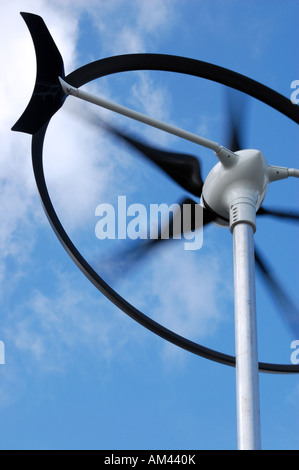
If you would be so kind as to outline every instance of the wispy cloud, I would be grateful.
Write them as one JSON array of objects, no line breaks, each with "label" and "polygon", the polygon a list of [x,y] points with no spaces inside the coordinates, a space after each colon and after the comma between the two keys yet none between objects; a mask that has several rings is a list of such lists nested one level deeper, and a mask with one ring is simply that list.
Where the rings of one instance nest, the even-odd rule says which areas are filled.
[{"label": "wispy cloud", "polygon": [[[77,355],[89,353],[99,361],[108,361],[118,354],[119,349],[123,348],[130,335],[121,331],[118,310],[109,308],[109,315],[105,314],[105,305],[109,302],[96,292],[82,288],[82,284],[75,275],[67,271],[60,272],[57,268],[52,268],[51,272],[55,277],[56,281],[51,288],[36,288],[31,292],[26,301],[9,313],[2,327],[6,337],[10,339],[10,361],[14,356],[22,354],[23,358],[22,363],[30,364],[34,362],[39,369],[44,370],[61,371],[69,364],[73,363],[74,351]],[[74,287],[80,282],[80,288]],[[50,270],[48,265],[48,275]]]},{"label": "wispy cloud", "polygon": [[[120,0],[113,0],[109,2],[96,2],[90,1],[84,4],[84,9],[89,12],[94,22],[100,33],[102,47],[105,54],[110,55],[137,52],[150,52],[150,50],[156,43],[156,41],[169,33],[177,22],[176,5],[176,0],[167,0],[161,1],[155,0],[150,2],[146,1],[132,0],[126,3]],[[114,26],[113,31],[110,26],[112,17]],[[78,7],[81,2],[77,2]]]},{"label": "wispy cloud", "polygon": [[[25,2],[8,2],[1,20],[2,34],[10,38],[10,52],[1,49],[2,60],[7,63],[11,55],[18,58],[3,81],[1,96],[4,111],[0,119],[0,136],[5,145],[1,156],[2,164],[1,185],[1,206],[5,211],[6,224],[0,226],[0,243],[3,250],[0,271],[3,290],[7,284],[5,261],[9,255],[19,260],[14,276],[22,275],[30,255],[39,243],[39,228],[48,223],[43,216],[31,169],[29,136],[12,133],[10,128],[27,105],[35,79],[34,49],[26,25],[20,26],[21,19],[17,12],[18,8],[43,15],[70,71],[76,67],[79,16],[83,8],[91,14],[103,40],[103,49],[107,52],[141,52],[148,49],[162,32],[162,25],[167,22],[169,29],[175,24],[175,2],[142,2],[132,1],[136,14],[131,18],[119,16],[114,22],[116,26],[113,32],[107,29],[105,18],[115,14],[116,7],[123,8],[123,1],[101,2],[103,8],[99,9],[99,2],[64,1],[60,2]],[[71,119],[67,112],[61,111],[50,124],[45,147],[45,163],[47,180],[56,209],[62,220],[72,232],[93,221],[95,207],[102,201],[105,194],[132,189],[131,175],[123,176],[124,165],[132,165],[133,158],[115,154],[107,139],[96,130],[89,130],[78,121]],[[86,305],[92,313],[98,308],[94,299],[78,289],[61,273],[57,277],[59,283],[50,295],[32,288],[25,303],[18,306],[6,327],[7,334],[13,335],[15,348],[32,356],[38,362],[53,368],[62,364],[63,350],[70,357],[72,352],[78,345],[99,348],[109,356],[111,352],[110,336],[115,322],[100,322],[94,314],[86,315]],[[209,334],[220,319],[216,293],[220,277],[220,269],[216,262],[205,265],[205,274],[199,274],[195,260],[184,260],[174,253],[168,252],[152,265],[150,286],[148,281],[137,291],[130,285],[123,291],[147,312],[146,304],[150,300],[153,306],[151,313],[156,319],[187,336],[195,331],[200,335]],[[129,101],[141,110],[160,119],[171,120],[171,98],[166,87],[157,86],[150,74],[140,72],[129,88]],[[99,86],[113,98],[114,91],[106,81]],[[12,36],[4,23],[8,19],[18,32]],[[48,350],[55,350],[49,364]],[[205,295],[215,300],[206,305]],[[22,233],[22,243],[17,235]],[[197,287],[204,282],[205,288]],[[179,259],[182,267],[177,269]],[[22,86],[18,81],[22,75]],[[66,102],[66,109],[72,105]],[[73,15],[67,14],[70,8]],[[90,88],[97,89],[93,83]]]},{"label": "wispy cloud", "polygon": [[[1,209],[0,242],[1,257],[0,262],[0,270],[1,292],[7,294],[12,291],[20,277],[24,276],[30,262],[30,257],[34,249],[39,224],[45,224],[33,177],[30,154],[30,136],[11,132],[11,128],[23,112],[29,101],[33,88],[36,70],[34,49],[29,32],[19,13],[25,10],[45,15],[49,25],[69,63],[73,61],[75,54],[76,20],[63,21],[59,14],[55,13],[48,2],[22,1],[16,0],[2,5],[2,12],[0,20],[0,33],[2,42],[7,47],[2,47],[0,53],[1,62],[5,67],[6,73],[2,75],[0,91],[0,136],[1,148],[0,161],[1,165],[0,182],[0,205]],[[62,133],[58,139],[62,139]]]}]

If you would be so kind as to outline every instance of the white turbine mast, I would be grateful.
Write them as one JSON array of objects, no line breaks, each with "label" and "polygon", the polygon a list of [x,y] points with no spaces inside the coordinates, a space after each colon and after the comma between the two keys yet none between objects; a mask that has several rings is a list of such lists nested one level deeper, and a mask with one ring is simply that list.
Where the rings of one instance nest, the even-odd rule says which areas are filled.
[{"label": "white turbine mast", "polygon": [[133,110],[101,97],[85,92],[66,83],[63,79],[59,78],[62,87],[65,93],[177,136],[207,148],[214,151],[219,161],[210,172],[205,181],[202,192],[202,202],[222,218],[228,219],[231,232],[233,236],[234,270],[235,335],[236,345],[236,381],[238,446],[239,450],[261,450],[259,381],[256,309],[254,235],[256,229],[256,214],[264,200],[269,183],[291,177],[299,177],[299,170],[269,165],[260,151],[253,149],[246,149],[234,152],[215,142]]}]

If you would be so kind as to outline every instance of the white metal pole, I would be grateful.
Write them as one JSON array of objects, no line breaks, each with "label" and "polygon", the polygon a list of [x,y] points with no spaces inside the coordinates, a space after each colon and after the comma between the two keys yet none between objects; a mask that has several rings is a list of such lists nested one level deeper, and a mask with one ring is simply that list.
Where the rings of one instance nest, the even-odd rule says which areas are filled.
[{"label": "white metal pole", "polygon": [[234,283],[235,305],[235,327],[236,349],[236,380],[237,412],[238,450],[260,450],[261,446],[260,425],[259,381],[258,360],[257,335],[255,278],[254,235],[253,227],[247,223],[239,222],[233,229],[234,259]]}]

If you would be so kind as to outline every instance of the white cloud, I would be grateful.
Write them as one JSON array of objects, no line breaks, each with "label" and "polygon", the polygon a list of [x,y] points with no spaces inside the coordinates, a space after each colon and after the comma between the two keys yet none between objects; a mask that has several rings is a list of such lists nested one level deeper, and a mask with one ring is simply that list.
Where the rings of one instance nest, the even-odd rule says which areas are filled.
[{"label": "white cloud", "polygon": [[150,73],[142,72],[138,72],[138,80],[131,86],[131,98],[132,102],[138,105],[142,109],[144,113],[154,117],[157,119],[168,121],[171,119],[169,111],[170,109],[171,98],[166,87],[157,86]]},{"label": "white cloud", "polygon": [[176,0],[156,0],[152,1],[142,0],[131,0],[125,3],[121,0],[113,0],[108,2],[97,2],[89,1],[84,8],[92,15],[95,25],[99,30],[104,53],[108,55],[120,54],[136,52],[149,52],[149,50],[156,42],[157,38],[161,39],[161,37],[169,32],[177,20],[176,15]]},{"label": "white cloud", "polygon": [[[105,24],[105,16],[115,14],[116,8],[120,7],[121,2],[100,2],[68,2],[54,2],[42,1],[37,4],[33,1],[23,2],[17,0],[5,5],[1,25],[2,34],[11,47],[1,49],[1,60],[5,63],[10,62],[10,67],[2,83],[1,96],[0,134],[5,150],[1,155],[2,165],[2,178],[7,178],[12,193],[16,196],[19,192],[28,195],[28,186],[31,197],[26,204],[26,199],[21,196],[20,203],[14,202],[23,208],[22,213],[26,213],[35,194],[29,159],[29,136],[11,133],[10,128],[22,113],[29,101],[35,79],[35,57],[33,45],[27,28],[18,11],[28,11],[42,15],[64,59],[66,70],[73,70],[75,66],[79,15],[82,10],[90,11],[96,22],[100,15],[101,21]],[[109,160],[109,151],[103,152],[103,142],[99,140],[92,142],[95,136],[90,134],[84,137],[85,129],[76,123],[69,124],[67,115],[59,113],[51,123],[48,133],[52,138],[47,140],[47,176],[50,185],[54,180],[53,194],[58,196],[57,201],[63,214],[73,226],[80,222],[82,217],[94,210],[95,198],[100,186],[105,191],[110,177],[111,165],[107,164]],[[153,88],[153,84],[143,76],[137,88],[132,92],[139,96],[139,102],[143,101],[143,106],[155,115],[160,114],[162,109],[167,109],[161,91]],[[127,15],[122,30],[126,32],[136,46],[129,47],[130,51],[136,47],[144,35],[141,28],[136,31],[135,25],[137,18],[129,21]],[[140,12],[142,25],[145,4],[132,2],[132,6]],[[162,12],[159,12],[159,19],[152,20],[152,28],[158,27]],[[113,32],[116,44],[123,33],[117,30]],[[20,214],[10,211],[12,217],[17,223]],[[20,181],[26,184],[22,192],[16,184]],[[64,199],[66,194],[72,195],[68,202]],[[17,168],[18,178],[14,181],[15,168]],[[81,155],[88,155],[83,164]],[[73,206],[68,206],[70,199]],[[11,57],[17,58],[12,62]],[[13,30],[14,36],[9,32]]]},{"label": "white cloud", "polygon": [[[23,9],[43,16],[63,56],[67,70],[73,70],[76,66],[79,15],[83,8],[91,14],[103,40],[103,49],[108,53],[138,52],[145,51],[157,39],[166,21],[170,29],[174,15],[174,1],[157,2],[131,2],[129,7],[137,13],[131,17],[115,16],[116,11],[124,4],[118,0],[110,2],[78,1],[14,1],[6,3],[0,21],[2,39],[10,45],[0,51],[2,63],[9,63],[8,73],[3,78],[0,91],[1,109],[0,122],[1,152],[0,199],[1,207],[5,214],[6,223],[0,226],[0,247],[2,251],[0,274],[3,290],[7,286],[5,260],[10,254],[17,259],[16,280],[22,275],[31,253],[33,253],[40,226],[48,223],[43,215],[33,178],[30,157],[30,136],[14,133],[9,130],[28,104],[35,78],[35,62],[33,45],[28,31],[19,14]],[[125,188],[129,192],[132,183],[122,175],[122,168],[130,164],[130,158],[122,159],[122,155],[115,155],[105,139],[95,131],[87,131],[81,123],[70,120],[67,112],[60,111],[50,124],[45,147],[46,173],[50,191],[59,215],[73,231],[94,218],[94,210],[109,187],[112,194],[116,186],[120,192]],[[15,315],[13,319],[15,344],[17,349],[30,352],[37,361],[44,361],[51,343],[58,334],[61,347],[55,358],[64,347],[68,352],[76,348],[76,340],[91,347],[98,344],[109,353],[110,349],[109,337],[112,324],[108,322],[103,326],[94,316],[81,316],[85,308],[86,294],[78,291],[64,278],[60,291],[56,290],[52,296],[46,295],[40,291],[30,292],[27,304],[19,306],[19,314],[26,312],[26,316]],[[215,320],[219,321],[219,312],[215,302],[203,306],[203,297],[195,298],[193,292],[198,290],[198,282],[205,281],[205,292],[211,299],[215,298],[220,275],[217,263],[206,267],[204,279],[199,275],[194,261],[183,262],[184,276],[177,272],[177,257],[169,254],[163,260],[163,270],[158,262],[153,266],[152,299],[156,305],[154,315],[170,327],[188,336],[196,330],[201,335],[206,334]],[[138,73],[136,83],[130,86],[130,100],[143,111],[158,118],[170,121],[171,99],[165,87],[156,86],[150,74]],[[139,292],[138,300],[144,307],[147,300],[146,285]],[[100,85],[104,91],[113,98],[114,92],[106,82]],[[162,292],[161,287],[165,278],[169,281]],[[95,309],[94,299],[90,298],[87,302]],[[198,315],[198,311],[205,311],[204,316]],[[174,309],[178,311],[176,317],[172,316]],[[111,29],[113,15],[115,28]]]},{"label": "white cloud", "polygon": [[[116,282],[117,267],[121,260],[111,263],[113,284],[121,295],[142,312],[165,327],[191,340],[205,345],[214,343],[214,335],[218,336],[222,325],[228,325],[232,320],[231,316],[227,316],[225,312],[233,310],[232,302],[233,298],[233,283],[228,273],[228,264],[232,255],[224,246],[220,258],[218,252],[209,246],[209,242],[204,243],[206,247],[205,251],[187,252],[183,250],[183,241],[179,242],[170,242],[165,245],[151,251],[132,262],[130,258],[124,265],[122,273]],[[183,358],[182,350],[167,342],[163,342],[162,357],[172,362]]]},{"label": "white cloud", "polygon": [[74,62],[77,28],[77,21],[72,17],[66,19],[53,10],[49,2],[24,1],[14,0],[2,5],[0,21],[0,35],[3,46],[0,51],[0,59],[5,71],[1,76],[0,99],[0,138],[1,146],[0,163],[1,167],[0,180],[0,196],[1,220],[6,222],[0,225],[0,247],[1,251],[0,274],[2,289],[7,290],[6,279],[6,262],[11,258],[16,264],[14,277],[18,278],[22,274],[25,263],[28,263],[37,232],[38,224],[43,220],[41,207],[33,178],[30,151],[30,136],[12,132],[11,128],[23,112],[29,101],[34,85],[36,70],[34,48],[28,29],[19,13],[25,11],[41,14],[46,18],[47,23],[68,63]]},{"label": "white cloud", "polygon": [[[68,364],[73,364],[73,355],[76,350],[76,358],[81,354],[95,355],[100,362],[111,360],[119,351],[129,339],[132,330],[121,331],[123,323],[120,321],[118,312],[114,313],[111,308],[108,316],[104,310],[108,300],[102,298],[100,294],[91,290],[82,288],[82,279],[76,277],[69,272],[61,272],[54,268],[51,273],[56,279],[50,293],[47,289],[35,289],[24,303],[9,314],[2,326],[5,337],[10,338],[8,359],[13,363],[13,358],[22,355],[22,362],[29,365],[33,362],[42,370],[62,371]],[[80,287],[75,289],[79,279]]]},{"label": "white cloud", "polygon": [[159,31],[162,29],[169,30],[177,19],[174,6],[175,6],[175,2],[172,0],[166,0],[161,2],[160,0],[153,0],[149,2],[145,1],[137,2],[139,9],[137,19],[137,23],[140,31],[142,30],[148,32]]},{"label": "white cloud", "polygon": [[223,276],[226,266],[219,258],[216,253],[202,254],[198,251],[195,256],[182,251],[182,245],[173,250],[169,249],[168,253],[162,254],[157,264],[163,266],[163,270],[156,270],[153,286],[153,292],[159,292],[159,303],[156,308],[155,317],[173,330],[186,337],[197,341],[213,337],[222,323],[228,320],[223,314],[223,305],[228,304],[232,298],[232,290],[228,283],[224,286]]}]

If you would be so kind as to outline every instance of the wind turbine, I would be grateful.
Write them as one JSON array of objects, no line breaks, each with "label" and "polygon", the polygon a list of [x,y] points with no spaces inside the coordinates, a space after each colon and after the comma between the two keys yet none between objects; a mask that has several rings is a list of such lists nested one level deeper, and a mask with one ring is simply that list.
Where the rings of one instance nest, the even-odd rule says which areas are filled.
[{"label": "wind turbine", "polygon": [[[122,310],[142,325],[167,340],[193,353],[236,368],[238,449],[255,450],[261,448],[260,427],[259,372],[286,373],[299,373],[298,365],[258,363],[256,314],[255,263],[259,266],[271,286],[279,293],[279,286],[272,277],[260,253],[255,252],[254,235],[257,225],[257,216],[269,216],[299,220],[299,215],[262,207],[269,184],[290,177],[299,177],[299,170],[269,165],[259,150],[242,148],[238,129],[232,125],[232,136],[230,148],[226,148],[218,143],[194,134],[81,90],[81,86],[97,78],[116,73],[135,70],[160,70],[202,77],[236,89],[265,103],[299,124],[299,109],[291,101],[260,83],[224,68],[188,58],[158,54],[131,54],[103,59],[86,65],[66,76],[61,55],[42,18],[29,13],[21,13],[31,33],[37,57],[37,73],[34,91],[27,108],[12,130],[32,134],[32,159],[35,178],[46,214],[59,239],[76,264],[93,284]],[[109,286],[88,263],[77,249],[65,231],[56,213],[49,195],[44,174],[43,161],[43,150],[45,134],[51,118],[61,107],[68,96],[73,96],[110,110],[208,148],[216,154],[218,161],[203,182],[199,161],[195,156],[162,151],[107,125],[106,129],[116,137],[122,139],[157,165],[182,187],[196,197],[200,197],[203,205],[203,225],[219,222],[230,227],[233,239],[236,357],[230,356],[204,347],[176,334],[151,319],[131,305]],[[89,119],[92,124],[103,125],[90,112]],[[198,203],[188,197],[187,203],[194,208]],[[298,316],[292,320],[298,332]],[[196,226],[195,215],[190,226]]]}]

